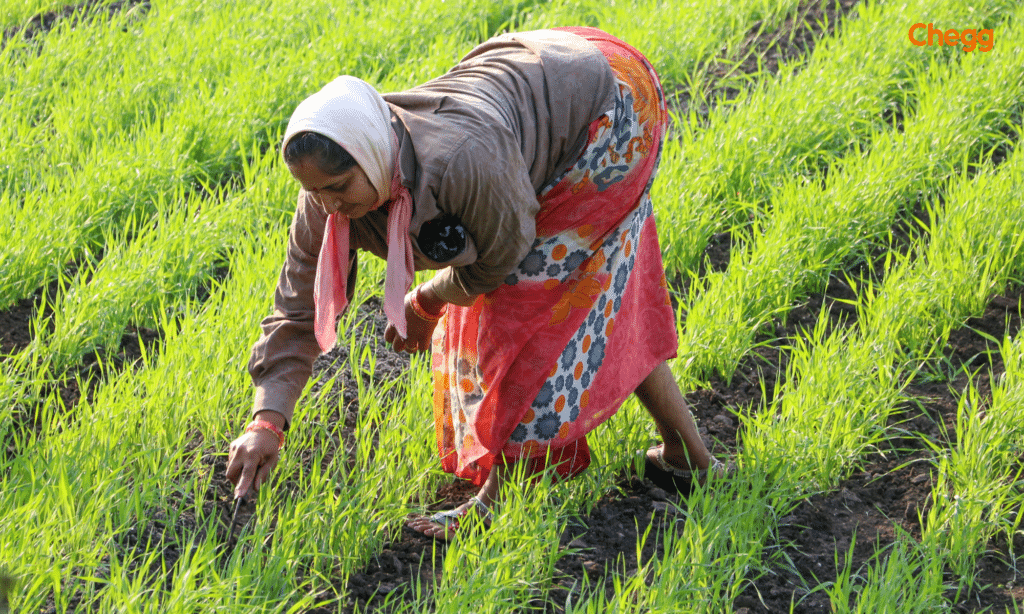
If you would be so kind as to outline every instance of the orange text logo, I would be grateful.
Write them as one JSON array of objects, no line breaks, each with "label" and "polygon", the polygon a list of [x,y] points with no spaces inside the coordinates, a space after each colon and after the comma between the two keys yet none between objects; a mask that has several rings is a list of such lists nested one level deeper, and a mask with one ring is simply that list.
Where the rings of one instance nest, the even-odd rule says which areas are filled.
[{"label": "orange text logo", "polygon": [[983,29],[979,31],[972,29],[965,29],[961,31],[954,29],[942,30],[933,26],[933,24],[915,23],[910,28],[908,34],[911,43],[917,46],[947,45],[952,46],[962,43],[964,52],[971,52],[977,48],[980,52],[987,52],[992,49],[994,41],[994,34],[992,29]]}]

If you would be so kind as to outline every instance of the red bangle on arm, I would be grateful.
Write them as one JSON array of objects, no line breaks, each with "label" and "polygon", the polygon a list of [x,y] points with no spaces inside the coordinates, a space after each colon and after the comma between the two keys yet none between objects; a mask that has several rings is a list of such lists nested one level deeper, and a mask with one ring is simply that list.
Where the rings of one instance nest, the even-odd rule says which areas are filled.
[{"label": "red bangle on arm", "polygon": [[437,322],[446,310],[446,305],[442,307],[441,311],[435,314],[431,314],[424,308],[420,302],[420,296],[421,288],[419,285],[413,293],[412,292],[411,305],[413,310],[419,317],[428,322]]},{"label": "red bangle on arm", "polygon": [[264,420],[255,420],[246,426],[245,431],[247,433],[259,430],[267,430],[273,432],[278,437],[279,443],[278,449],[283,448],[285,441],[285,433],[275,425],[268,421]]}]

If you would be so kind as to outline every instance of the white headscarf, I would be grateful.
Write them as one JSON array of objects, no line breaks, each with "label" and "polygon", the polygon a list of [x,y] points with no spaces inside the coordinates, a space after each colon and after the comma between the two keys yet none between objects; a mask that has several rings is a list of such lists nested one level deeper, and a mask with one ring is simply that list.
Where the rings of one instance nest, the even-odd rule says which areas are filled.
[{"label": "white headscarf", "polygon": [[[293,136],[300,132],[315,132],[331,139],[351,154],[379,195],[377,206],[383,205],[389,194],[392,204],[388,217],[388,250],[384,311],[401,336],[407,338],[404,298],[414,279],[412,249],[408,230],[411,217],[412,201],[408,190],[402,185],[398,161],[398,140],[391,126],[390,108],[377,91],[363,80],[349,76],[340,76],[299,104],[290,119],[282,144],[282,153]],[[336,339],[336,316],[343,311],[347,303],[346,289],[349,247],[349,220],[345,215],[335,212],[328,217],[318,261],[314,290],[316,307],[315,324],[316,337],[322,350],[329,351]]]},{"label": "white headscarf", "polygon": [[379,206],[389,191],[393,170],[392,165],[394,157],[390,110],[380,94],[368,83],[352,76],[340,76],[300,103],[291,116],[282,143],[282,153],[293,136],[300,132],[314,132],[329,138],[349,152],[365,173],[380,196]]}]

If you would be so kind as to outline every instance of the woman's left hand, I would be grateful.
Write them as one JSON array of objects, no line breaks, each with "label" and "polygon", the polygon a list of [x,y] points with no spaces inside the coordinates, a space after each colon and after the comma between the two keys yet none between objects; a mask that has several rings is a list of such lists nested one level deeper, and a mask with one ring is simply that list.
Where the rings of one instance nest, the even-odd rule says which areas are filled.
[{"label": "woman's left hand", "polygon": [[391,345],[395,351],[403,351],[414,353],[425,351],[430,348],[432,333],[437,324],[437,320],[428,320],[421,317],[412,306],[412,300],[419,288],[415,288],[406,295],[404,301],[408,338],[402,338],[393,324],[389,323],[385,332],[385,341]]}]

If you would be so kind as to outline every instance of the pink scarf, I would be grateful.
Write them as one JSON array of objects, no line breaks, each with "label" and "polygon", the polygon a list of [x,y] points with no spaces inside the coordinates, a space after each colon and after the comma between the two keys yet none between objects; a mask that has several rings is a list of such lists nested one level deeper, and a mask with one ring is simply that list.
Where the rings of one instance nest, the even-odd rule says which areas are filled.
[{"label": "pink scarf", "polygon": [[[347,304],[347,278],[349,246],[349,221],[347,217],[336,212],[328,217],[318,261],[314,289],[316,307],[315,324],[315,334],[322,351],[329,351],[336,341],[336,316],[344,310]],[[404,298],[412,284],[414,276],[413,257],[409,231],[412,206],[411,195],[401,183],[401,177],[396,163],[392,184],[392,204],[388,217],[388,251],[384,301],[384,312],[403,338],[407,337]]]},{"label": "pink scarf", "polygon": [[[403,338],[407,337],[404,298],[414,280],[413,257],[409,229],[412,210],[412,197],[401,182],[398,139],[390,125],[390,112],[386,103],[372,87],[357,78],[344,76],[336,79],[298,105],[290,120],[283,142],[282,149],[296,133],[306,131],[317,132],[335,141],[353,156],[381,197],[376,207],[384,205],[386,193],[391,197],[387,228],[388,252],[384,299],[384,312]],[[328,216],[318,261],[314,288],[315,310],[315,336],[322,351],[328,351],[336,342],[336,318],[347,306],[347,283],[349,243],[349,218],[337,212]],[[390,178],[387,193],[383,190],[386,178]]]}]

